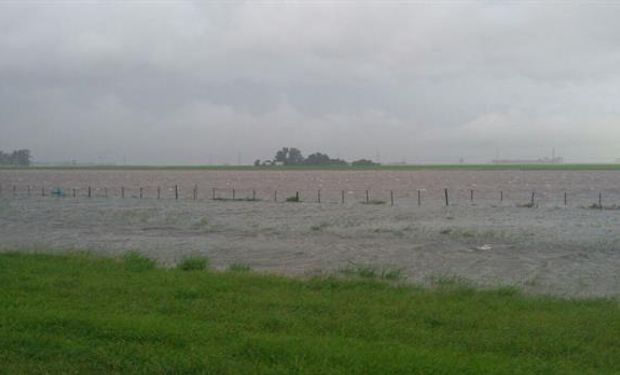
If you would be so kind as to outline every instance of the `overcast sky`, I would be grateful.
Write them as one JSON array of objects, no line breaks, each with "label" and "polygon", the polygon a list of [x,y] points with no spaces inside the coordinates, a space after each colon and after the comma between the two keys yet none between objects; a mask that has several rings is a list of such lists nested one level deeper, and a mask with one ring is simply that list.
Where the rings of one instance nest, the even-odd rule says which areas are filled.
[{"label": "overcast sky", "polygon": [[306,154],[319,151],[350,160],[363,157],[391,161],[424,162],[489,161],[498,155],[503,158],[535,158],[550,155],[553,147],[569,161],[613,161],[620,156],[620,3],[507,2],[311,1],[300,1],[135,1],[131,2],[23,1],[0,1],[0,150],[31,148],[37,161],[68,161],[143,164],[237,163],[240,153],[243,164],[272,157],[281,146],[296,146]]}]

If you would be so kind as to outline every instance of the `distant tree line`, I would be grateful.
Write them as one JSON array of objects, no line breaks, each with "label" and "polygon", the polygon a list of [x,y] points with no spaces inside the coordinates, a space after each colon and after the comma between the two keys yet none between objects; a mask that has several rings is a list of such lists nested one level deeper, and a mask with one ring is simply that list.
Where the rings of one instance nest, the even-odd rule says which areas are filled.
[{"label": "distant tree line", "polygon": [[256,166],[270,166],[274,165],[295,166],[305,165],[314,166],[339,165],[344,166],[350,165],[353,166],[370,166],[379,165],[379,164],[367,159],[362,159],[354,161],[350,164],[346,161],[338,158],[333,159],[327,154],[319,152],[312,153],[308,157],[304,157],[302,153],[299,149],[292,147],[283,147],[282,149],[277,151],[273,160],[256,160],[254,164]]},{"label": "distant tree line", "polygon": [[31,154],[30,150],[23,149],[21,150],[16,150],[12,152],[6,153],[0,150],[0,165],[11,166],[30,166],[31,162]]}]

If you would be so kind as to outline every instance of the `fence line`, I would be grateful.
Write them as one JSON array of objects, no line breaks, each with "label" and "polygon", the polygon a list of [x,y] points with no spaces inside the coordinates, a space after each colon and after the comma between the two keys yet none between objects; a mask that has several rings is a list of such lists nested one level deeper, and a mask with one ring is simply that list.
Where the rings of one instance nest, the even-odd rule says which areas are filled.
[{"label": "fence line", "polygon": [[[236,187],[217,187],[203,188],[197,184],[187,187],[178,185],[114,186],[97,187],[90,185],[69,187],[52,187],[44,185],[24,185],[13,184],[9,185],[0,184],[0,196],[36,196],[33,192],[40,186],[41,197],[67,197],[93,199],[98,198],[116,198],[193,200],[234,201],[260,201],[322,203],[341,203],[386,204],[393,205],[405,201],[421,206],[429,202],[443,201],[444,205],[488,203],[502,204],[506,202],[534,208],[544,203],[568,206],[585,204],[592,208],[618,208],[614,201],[620,201],[620,190],[596,191],[592,190],[575,192],[563,191],[542,191],[519,189],[505,190],[445,188],[441,190],[434,188],[418,188],[395,190],[348,189],[326,189],[322,188],[297,190],[291,189],[240,189]],[[603,205],[609,201],[608,207]]]}]

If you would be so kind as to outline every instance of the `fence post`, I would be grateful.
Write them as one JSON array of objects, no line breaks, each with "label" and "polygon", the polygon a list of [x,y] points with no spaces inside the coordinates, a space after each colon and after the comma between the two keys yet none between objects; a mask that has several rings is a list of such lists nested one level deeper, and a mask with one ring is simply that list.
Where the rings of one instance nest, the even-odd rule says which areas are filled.
[{"label": "fence post", "polygon": [[74,198],[76,197],[77,193],[76,188],[72,188],[72,194]]},{"label": "fence post", "polygon": [[391,206],[395,205],[394,204],[394,197],[392,189],[390,192],[390,198]]},{"label": "fence post", "polygon": [[500,191],[500,202],[503,202],[503,191]]},{"label": "fence post", "polygon": [[531,203],[532,207],[534,206],[535,202],[535,192],[532,192],[531,199]]},{"label": "fence post", "polygon": [[421,192],[418,188],[417,193],[417,200],[418,206],[421,206]]},{"label": "fence post", "polygon": [[193,190],[193,200],[197,200],[198,188],[196,183]]},{"label": "fence post", "polygon": [[603,209],[602,202],[602,194],[603,193],[599,192],[598,200],[598,204],[600,209]]},{"label": "fence post", "polygon": [[274,190],[274,202],[277,202],[277,190]]},{"label": "fence post", "polygon": [[179,196],[178,191],[178,185],[175,185],[175,200],[178,200]]},{"label": "fence post", "polygon": [[159,185],[157,188],[157,199],[159,200],[161,197],[161,188]]},{"label": "fence post", "polygon": [[567,192],[564,192],[564,205],[567,206]]},{"label": "fence post", "polygon": [[212,200],[215,200],[216,198],[216,189],[214,188],[212,188]]},{"label": "fence post", "polygon": [[370,191],[366,190],[366,203],[370,202],[369,201],[369,192]]},{"label": "fence post", "polygon": [[296,201],[299,202],[300,200],[300,195],[298,191],[296,193]]},{"label": "fence post", "polygon": [[236,194],[234,187],[232,190],[232,199],[234,202]]},{"label": "fence post", "polygon": [[474,189],[470,190],[470,201],[473,202],[474,200],[474,190],[472,190]]},{"label": "fence post", "polygon": [[139,190],[139,199],[142,199],[143,197],[143,187],[140,187]]},{"label": "fence post", "polygon": [[448,190],[447,188],[444,189],[445,197],[445,205],[447,206],[449,205],[449,201]]},{"label": "fence post", "polygon": [[345,202],[345,192],[346,191],[342,190],[341,195],[341,203],[344,204]]},{"label": "fence post", "polygon": [[321,190],[319,189],[317,194],[318,202],[319,203],[321,203]]}]

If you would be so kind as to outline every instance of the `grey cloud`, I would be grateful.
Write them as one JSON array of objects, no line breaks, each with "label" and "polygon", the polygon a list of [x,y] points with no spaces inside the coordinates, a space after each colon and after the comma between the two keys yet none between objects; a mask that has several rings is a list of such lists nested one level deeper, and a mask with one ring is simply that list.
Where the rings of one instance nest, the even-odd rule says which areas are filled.
[{"label": "grey cloud", "polygon": [[271,157],[276,147],[295,144],[307,152],[322,151],[347,157],[373,157],[379,151],[384,160],[432,161],[451,162],[462,156],[471,161],[484,161],[493,157],[497,148],[514,157],[540,156],[557,145],[568,159],[606,161],[620,156],[617,144],[620,114],[616,104],[620,95],[620,7],[609,5],[474,2],[429,4],[396,2],[328,2],[280,3],[268,2],[205,2],[143,3],[97,2],[78,5],[71,3],[0,3],[0,149],[31,147],[39,160],[121,161],[124,157],[135,163],[180,163],[235,162],[241,150],[245,162]]}]

